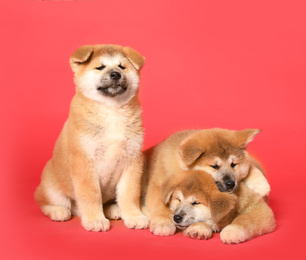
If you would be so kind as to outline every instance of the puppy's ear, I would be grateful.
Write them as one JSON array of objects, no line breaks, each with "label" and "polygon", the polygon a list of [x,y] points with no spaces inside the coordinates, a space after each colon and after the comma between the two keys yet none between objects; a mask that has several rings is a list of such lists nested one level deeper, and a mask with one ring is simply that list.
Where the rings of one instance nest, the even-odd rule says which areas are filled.
[{"label": "puppy's ear", "polygon": [[176,186],[173,182],[174,181],[169,180],[167,181],[163,184],[161,188],[162,200],[165,205],[167,205],[169,202],[174,191]]},{"label": "puppy's ear", "polygon": [[238,141],[240,145],[240,147],[246,149],[248,145],[261,130],[257,129],[245,129],[241,131],[237,131],[238,137]]},{"label": "puppy's ear", "polygon": [[129,47],[123,47],[122,51],[130,61],[135,68],[135,69],[139,71],[143,66],[145,62],[145,58],[143,56],[133,49]]},{"label": "puppy's ear", "polygon": [[204,149],[201,146],[200,142],[198,138],[188,138],[188,139],[182,142],[179,148],[179,153],[184,164],[189,167],[191,165],[201,156],[205,153]]},{"label": "puppy's ear", "polygon": [[227,214],[234,208],[237,202],[237,198],[235,195],[226,193],[222,193],[218,191],[214,191],[210,200],[210,207],[211,211],[212,219],[217,223]]},{"label": "puppy's ear", "polygon": [[93,47],[89,45],[85,45],[80,47],[76,50],[74,52],[71,56],[69,62],[73,72],[75,72],[79,66],[81,64],[87,61],[90,57],[93,52]]}]

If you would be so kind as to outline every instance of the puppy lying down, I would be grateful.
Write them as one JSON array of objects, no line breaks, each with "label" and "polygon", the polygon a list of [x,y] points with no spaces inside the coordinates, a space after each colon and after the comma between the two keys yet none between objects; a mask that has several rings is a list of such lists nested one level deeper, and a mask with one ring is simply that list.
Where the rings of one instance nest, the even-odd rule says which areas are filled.
[{"label": "puppy lying down", "polygon": [[[209,129],[205,130],[189,130],[176,133],[145,153],[147,159],[143,181],[144,210],[150,217],[150,231],[156,235],[166,236],[174,234],[177,227],[188,226],[197,222],[196,226],[210,227],[204,232],[190,232],[195,225],[186,228],[185,234],[192,234],[197,233],[199,237],[210,237],[213,230],[219,230],[231,223],[235,216],[246,224],[236,224],[236,220],[222,231],[221,241],[228,243],[236,243],[244,241],[258,235],[272,231],[275,225],[272,211],[264,201],[268,196],[270,189],[262,168],[246,151],[248,145],[260,131],[256,129],[247,129],[240,131],[234,131],[223,129]],[[211,211],[208,215],[210,220],[202,221],[192,216],[194,220],[187,225],[181,218],[182,214],[173,214],[175,201],[170,199],[176,197],[185,202],[186,197],[191,205],[198,208],[204,205]],[[164,196],[165,190],[169,190],[166,183],[174,183],[182,185],[190,184],[184,189],[171,193],[171,196]],[[266,225],[264,220],[257,223],[251,229],[252,218],[267,215]],[[192,200],[192,192],[196,191],[197,196],[202,193],[201,186],[204,191],[200,204]],[[220,203],[211,203],[216,199],[223,197],[221,205],[226,202],[228,206],[215,209]],[[192,177],[198,179],[192,181],[191,177],[190,172],[199,172],[209,176],[204,179],[198,174]],[[179,198],[179,194],[184,195],[185,199]],[[185,184],[180,180],[185,176]],[[222,216],[228,215],[224,222]],[[202,200],[205,195],[207,200]]]},{"label": "puppy lying down", "polygon": [[213,178],[207,172],[190,170],[176,173],[177,178],[170,178],[164,182],[161,189],[163,202],[173,213],[169,216],[176,228],[184,230],[183,234],[192,238],[201,239],[207,239],[211,237],[213,232],[217,232],[221,230],[220,236],[222,243],[239,243],[273,231],[275,227],[275,222],[273,212],[263,199],[263,198],[251,190],[242,182],[233,194],[225,193],[221,193],[218,189]]}]

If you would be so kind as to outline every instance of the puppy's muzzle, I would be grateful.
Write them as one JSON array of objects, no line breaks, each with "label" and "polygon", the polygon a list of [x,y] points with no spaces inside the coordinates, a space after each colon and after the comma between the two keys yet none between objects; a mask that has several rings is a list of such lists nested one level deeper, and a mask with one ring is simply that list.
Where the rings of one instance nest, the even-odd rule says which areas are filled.
[{"label": "puppy's muzzle", "polygon": [[115,71],[114,71],[110,73],[110,78],[113,80],[119,80],[121,78],[121,74],[119,72]]},{"label": "puppy's muzzle", "polygon": [[236,190],[237,189],[237,185],[235,181],[230,177],[229,176],[225,176],[222,181],[223,182],[217,181],[216,183],[218,187],[219,191],[224,192],[232,192]]},{"label": "puppy's muzzle", "polygon": [[183,220],[183,216],[182,216],[178,214],[177,214],[173,216],[173,219],[175,223],[181,223]]},{"label": "puppy's muzzle", "polygon": [[127,89],[127,85],[126,81],[120,72],[116,71],[111,71],[106,79],[102,80],[101,84],[97,87],[97,90],[101,92],[103,95],[111,97],[115,97],[116,96],[124,93]]}]

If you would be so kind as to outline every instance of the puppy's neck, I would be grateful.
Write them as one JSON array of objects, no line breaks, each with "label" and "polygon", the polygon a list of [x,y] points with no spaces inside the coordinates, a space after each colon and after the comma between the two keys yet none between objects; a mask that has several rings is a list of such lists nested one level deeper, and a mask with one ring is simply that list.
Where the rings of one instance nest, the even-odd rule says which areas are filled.
[{"label": "puppy's neck", "polygon": [[131,108],[136,109],[134,108],[140,107],[140,104],[137,95],[131,98],[128,102],[122,103],[117,102],[113,101],[107,102],[100,102],[89,98],[77,91],[73,99],[74,103],[77,103],[83,106],[87,109],[92,111],[96,111],[101,109],[110,110],[117,110],[119,111],[123,109],[123,110]]},{"label": "puppy's neck", "polygon": [[77,93],[73,98],[71,104],[70,111],[69,120],[76,123],[87,122],[95,123],[99,124],[99,122],[103,121],[107,118],[111,117],[115,119],[115,118],[119,117],[123,119],[124,118],[129,118],[133,121],[137,122],[142,125],[141,109],[138,98],[136,96],[131,99],[129,103],[121,106],[110,106],[100,102],[90,99],[79,93]]}]

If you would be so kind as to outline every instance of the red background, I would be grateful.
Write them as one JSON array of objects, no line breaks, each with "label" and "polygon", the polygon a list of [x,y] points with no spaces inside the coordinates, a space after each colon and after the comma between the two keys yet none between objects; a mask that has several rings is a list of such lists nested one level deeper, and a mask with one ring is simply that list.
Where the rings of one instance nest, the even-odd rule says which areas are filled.
[{"label": "red background", "polygon": [[[0,143],[1,173],[0,190],[1,206],[0,259],[96,259],[108,257],[115,259],[183,259],[193,257],[215,259],[264,259],[282,257],[303,258],[305,237],[305,158],[306,48],[306,34],[305,1],[261,1],[228,0],[212,1],[120,0],[94,1],[15,1],[3,0],[1,4],[1,83],[0,104],[1,114]],[[64,223],[56,223],[43,216],[33,198],[33,193],[39,182],[42,168],[51,155],[55,141],[68,114],[70,101],[74,93],[73,75],[68,63],[70,54],[82,44],[113,43],[133,47],[146,57],[146,64],[142,71],[140,97],[143,110],[145,133],[145,149],[176,131],[183,129],[220,127],[232,129],[259,128],[263,130],[248,148],[265,166],[272,189],[270,200],[278,225],[275,232],[239,245],[223,245],[218,234],[208,241],[195,241],[179,234],[165,238],[152,235],[148,230],[129,230],[120,222],[112,222],[112,229],[105,233],[86,232],[81,226],[78,217]]]}]

